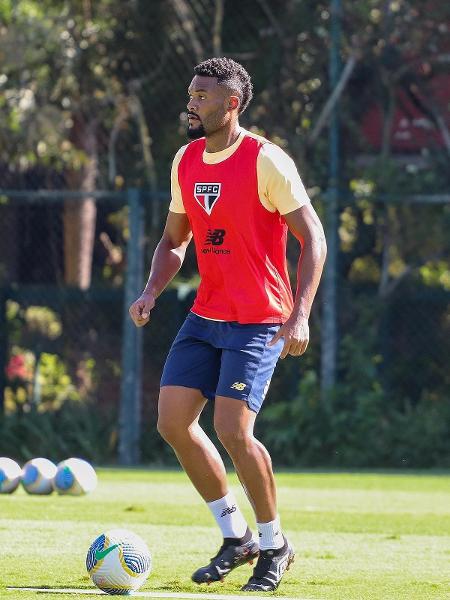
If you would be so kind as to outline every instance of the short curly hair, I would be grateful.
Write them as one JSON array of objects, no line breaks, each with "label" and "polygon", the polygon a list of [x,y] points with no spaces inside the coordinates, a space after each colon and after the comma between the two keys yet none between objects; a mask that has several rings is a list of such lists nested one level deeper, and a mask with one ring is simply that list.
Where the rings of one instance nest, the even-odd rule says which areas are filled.
[{"label": "short curly hair", "polygon": [[194,67],[194,74],[201,76],[216,77],[219,84],[224,84],[239,96],[240,102],[239,113],[241,114],[247,107],[253,96],[253,87],[250,76],[243,66],[230,58],[223,57],[211,58],[200,63]]}]

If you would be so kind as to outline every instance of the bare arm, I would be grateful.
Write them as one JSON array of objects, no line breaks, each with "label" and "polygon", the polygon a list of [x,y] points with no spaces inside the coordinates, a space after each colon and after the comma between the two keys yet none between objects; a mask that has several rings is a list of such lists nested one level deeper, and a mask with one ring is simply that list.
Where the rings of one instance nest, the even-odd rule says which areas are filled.
[{"label": "bare arm", "polygon": [[298,263],[297,274],[297,288],[293,310],[290,317],[277,333],[270,344],[275,343],[280,337],[284,337],[284,345],[281,358],[289,354],[296,356],[303,354],[306,350],[309,339],[309,331],[308,320],[313,302],[320,280],[326,255],[326,242],[322,225],[313,207],[308,204],[284,216],[290,231],[300,242],[302,250]]},{"label": "bare arm", "polygon": [[169,212],[164,231],[153,256],[149,278],[142,294],[130,307],[129,312],[132,319],[136,326],[141,327],[149,321],[151,309],[154,307],[156,299],[177,274],[183,263],[187,247],[192,237],[190,224],[186,214]]}]

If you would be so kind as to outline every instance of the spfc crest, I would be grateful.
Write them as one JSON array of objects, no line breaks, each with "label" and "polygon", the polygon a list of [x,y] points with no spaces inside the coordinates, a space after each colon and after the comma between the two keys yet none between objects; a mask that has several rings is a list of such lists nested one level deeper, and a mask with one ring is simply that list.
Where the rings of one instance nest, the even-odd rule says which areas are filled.
[{"label": "spfc crest", "polygon": [[194,195],[196,200],[203,209],[210,215],[215,204],[220,197],[221,189],[221,183],[194,183]]}]

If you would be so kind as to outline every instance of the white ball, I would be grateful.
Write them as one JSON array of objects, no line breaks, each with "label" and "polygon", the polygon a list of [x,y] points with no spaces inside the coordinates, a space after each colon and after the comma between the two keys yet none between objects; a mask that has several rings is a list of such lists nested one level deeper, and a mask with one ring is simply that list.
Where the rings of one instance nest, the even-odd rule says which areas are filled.
[{"label": "white ball", "polygon": [[13,460],[9,458],[5,457],[0,457],[0,493],[10,493],[14,492],[17,488],[20,482],[22,471],[21,467]]},{"label": "white ball", "polygon": [[97,475],[92,465],[83,459],[75,458],[70,458],[61,462],[57,466],[57,470],[53,480],[53,487],[59,494],[66,495],[82,495],[91,492],[96,488],[97,482]]},{"label": "white ball", "polygon": [[151,571],[151,555],[145,542],[137,535],[125,529],[113,529],[99,536],[92,544],[88,551],[86,559],[86,568],[94,584],[106,593],[117,595],[127,595],[138,589],[143,585]]},{"label": "white ball", "polygon": [[56,473],[57,469],[55,464],[46,458],[34,458],[26,463],[23,468],[22,477],[22,484],[26,491],[30,494],[46,495],[53,493],[53,488],[52,481]]}]

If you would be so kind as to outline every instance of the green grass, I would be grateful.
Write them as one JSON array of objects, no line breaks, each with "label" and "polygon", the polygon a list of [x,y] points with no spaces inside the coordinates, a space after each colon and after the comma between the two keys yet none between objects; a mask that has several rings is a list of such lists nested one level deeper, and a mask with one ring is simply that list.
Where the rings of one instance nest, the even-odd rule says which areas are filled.
[{"label": "green grass", "polygon": [[[275,595],[322,600],[442,600],[450,597],[450,475],[361,473],[284,473],[277,476],[282,523],[297,551],[296,561]],[[190,572],[207,561],[220,544],[221,537],[207,509],[182,473],[130,470],[99,469],[99,486],[93,494],[80,498],[27,496],[21,488],[12,496],[0,496],[0,600],[64,599],[78,596],[5,591],[7,586],[84,588],[92,586],[84,568],[85,553],[95,537],[109,528],[121,526],[139,533],[149,545],[153,558],[153,572],[142,590],[235,594],[250,574],[250,567],[245,566],[232,573],[223,584],[199,588],[190,581]],[[232,485],[251,524],[254,519],[236,479],[232,478]]]}]

